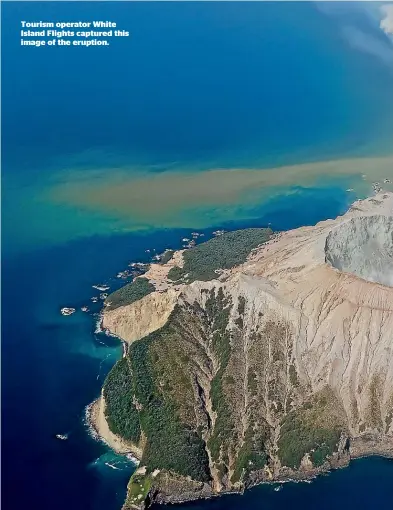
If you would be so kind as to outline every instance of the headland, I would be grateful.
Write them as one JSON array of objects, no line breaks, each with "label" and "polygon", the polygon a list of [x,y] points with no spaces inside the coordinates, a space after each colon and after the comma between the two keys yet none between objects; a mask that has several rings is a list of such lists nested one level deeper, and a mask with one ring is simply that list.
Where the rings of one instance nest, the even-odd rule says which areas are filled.
[{"label": "headland", "polygon": [[381,191],[371,198],[355,202],[343,216],[286,232],[273,233],[270,229],[247,229],[227,233],[187,250],[175,253],[163,264],[152,264],[148,272],[106,298],[102,326],[129,345],[127,355],[115,365],[104,384],[103,397],[94,404],[91,419],[98,434],[117,451],[132,451],[141,461],[141,468],[130,480],[125,508],[140,508],[152,502],[177,502],[242,491],[258,483],[311,478],[322,472],[347,465],[351,458],[369,455],[393,456],[393,350],[391,344],[393,321],[393,288],[389,285],[393,258],[393,194]]}]

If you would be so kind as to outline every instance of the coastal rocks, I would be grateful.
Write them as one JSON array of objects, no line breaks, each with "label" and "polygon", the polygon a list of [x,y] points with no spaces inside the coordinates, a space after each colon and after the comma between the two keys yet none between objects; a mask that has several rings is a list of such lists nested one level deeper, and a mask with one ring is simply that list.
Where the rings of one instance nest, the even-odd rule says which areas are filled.
[{"label": "coastal rocks", "polygon": [[95,285],[92,285],[92,287],[102,292],[104,292],[110,289],[110,286],[103,284],[99,284]]},{"label": "coastal rocks", "polygon": [[372,185],[373,190],[375,194],[377,194],[381,192],[382,190],[382,188],[379,182],[373,182]]},{"label": "coastal rocks", "polygon": [[193,232],[192,231],[191,236],[194,239],[198,239],[200,237],[204,237],[204,234],[202,233],[197,232]]},{"label": "coastal rocks", "polygon": [[150,499],[152,503],[160,503],[173,504],[193,500],[211,498],[214,494],[210,485],[211,484],[191,480],[191,479],[163,471],[161,471],[156,477],[154,481],[154,488],[151,492]]},{"label": "coastal rocks", "polygon": [[63,441],[68,439],[68,434],[56,434],[56,436],[55,437],[60,440],[64,440]]},{"label": "coastal rocks", "polygon": [[126,270],[118,272],[116,276],[117,278],[126,279],[132,276],[132,272],[128,270]]},{"label": "coastal rocks", "polygon": [[146,263],[138,262],[133,262],[129,264],[129,267],[136,269],[140,271],[146,271],[148,268],[150,264]]},{"label": "coastal rocks", "polygon": [[388,437],[382,434],[375,434],[369,433],[353,439],[350,443],[350,454],[351,458],[357,458],[372,455],[378,455],[393,458],[393,440],[392,436]]},{"label": "coastal rocks", "polygon": [[76,309],[71,307],[62,307],[60,311],[62,315],[67,316],[71,315],[75,313]]},{"label": "coastal rocks", "polygon": [[196,243],[195,239],[189,239],[185,238],[181,240],[184,242],[183,247],[184,249],[188,249],[193,248],[196,244]]}]

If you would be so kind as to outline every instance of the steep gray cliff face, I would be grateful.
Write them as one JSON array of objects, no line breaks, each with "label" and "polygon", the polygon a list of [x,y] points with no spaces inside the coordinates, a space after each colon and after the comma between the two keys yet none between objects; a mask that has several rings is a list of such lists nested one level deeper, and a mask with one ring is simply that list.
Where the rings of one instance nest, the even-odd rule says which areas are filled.
[{"label": "steep gray cliff face", "polygon": [[393,218],[379,215],[354,218],[334,229],[328,236],[326,242],[326,259],[334,267],[340,271],[354,274],[366,280],[392,286],[393,282]]}]

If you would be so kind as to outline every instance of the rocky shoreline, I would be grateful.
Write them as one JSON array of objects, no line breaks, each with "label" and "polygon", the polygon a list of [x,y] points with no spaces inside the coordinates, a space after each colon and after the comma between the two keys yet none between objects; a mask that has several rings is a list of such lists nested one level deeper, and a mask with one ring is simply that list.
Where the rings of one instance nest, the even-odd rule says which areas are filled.
[{"label": "rocky shoreline", "polygon": [[[262,484],[303,483],[309,483],[320,475],[329,473],[337,469],[347,468],[351,461],[364,457],[377,456],[393,459],[393,436],[388,438],[378,435],[366,434],[359,437],[351,438],[348,449],[342,448],[340,452],[334,455],[320,467],[313,467],[304,463],[300,469],[294,470],[287,468],[280,469],[280,473],[274,476],[269,470],[262,470],[255,472],[248,483],[236,490],[223,490],[219,492],[215,492],[210,484],[196,481],[170,473],[162,472],[156,484],[151,487],[147,499],[138,505],[124,506],[123,510],[130,508],[141,510],[153,503],[164,504],[179,504],[204,499],[208,499],[231,494],[242,494],[247,490]],[[105,415],[105,401],[102,395],[86,408],[86,420],[92,435],[106,444],[118,454],[126,455],[138,465],[142,456],[142,449],[114,434],[110,430]]]},{"label": "rocky shoreline", "polygon": [[[138,505],[124,505],[123,510],[133,509],[136,510],[142,510],[149,507],[152,503],[161,504],[179,504],[201,500],[206,500],[232,494],[243,494],[247,490],[263,484],[274,485],[289,483],[310,483],[321,475],[326,474],[338,469],[342,469],[348,467],[351,461],[364,457],[375,456],[379,456],[387,458],[393,458],[393,442],[385,452],[378,447],[376,450],[368,450],[361,453],[357,446],[356,450],[344,457],[331,463],[327,463],[323,466],[305,471],[292,471],[286,475],[284,474],[272,479],[267,479],[265,475],[258,476],[248,484],[238,490],[224,490],[220,492],[214,492],[209,484],[175,479],[168,482],[161,486],[161,479],[157,486],[153,486],[148,495],[145,501]],[[362,442],[362,438],[356,438],[356,440]]]},{"label": "rocky shoreline", "polygon": [[[174,483],[171,488],[173,493],[168,494],[167,490],[162,491],[160,488],[153,489],[149,495],[149,503],[170,504],[179,504],[197,500],[210,499],[224,495],[235,494],[242,494],[247,490],[262,484],[269,484],[274,485],[288,483],[310,483],[320,475],[327,474],[335,470],[348,467],[351,461],[361,458],[373,456],[378,456],[393,459],[393,436],[390,442],[380,442],[378,438],[374,436],[373,438],[355,438],[352,440],[353,446],[349,449],[348,453],[338,458],[331,459],[320,467],[306,470],[291,471],[286,474],[281,475],[269,480],[265,473],[256,473],[255,479],[245,486],[237,490],[222,491],[218,493],[212,491],[210,485],[199,483],[199,489],[194,491],[186,490],[186,492],[177,491]],[[136,506],[132,508],[145,508],[145,506]]]},{"label": "rocky shoreline", "polygon": [[351,443],[350,454],[351,459],[355,459],[373,456],[377,456],[386,458],[393,459],[393,435],[389,438],[383,437],[376,435],[366,434],[366,435],[359,437],[353,439]]}]

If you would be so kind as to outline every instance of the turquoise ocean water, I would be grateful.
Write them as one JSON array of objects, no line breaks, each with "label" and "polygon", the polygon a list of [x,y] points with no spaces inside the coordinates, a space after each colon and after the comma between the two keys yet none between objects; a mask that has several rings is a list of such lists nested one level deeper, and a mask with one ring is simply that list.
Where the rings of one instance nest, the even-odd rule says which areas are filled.
[{"label": "turquoise ocean water", "polygon": [[[116,510],[120,508],[133,465],[90,437],[84,421],[85,406],[98,395],[105,376],[122,351],[118,341],[95,333],[95,312],[61,317],[59,307],[89,305],[94,283],[109,282],[115,287],[121,283],[114,276],[131,261],[148,260],[147,249],[177,248],[192,228],[152,228],[126,233],[113,212],[47,200],[46,189],[78,172],[94,183],[96,172],[165,173],[175,168],[201,173],[211,168],[254,168],[360,156],[389,155],[393,132],[393,75],[391,65],[376,55],[357,50],[344,36],[343,28],[352,25],[388,49],[388,41],[368,15],[345,10],[332,17],[312,3],[236,3],[16,2],[2,4],[2,414],[2,493],[4,508]],[[278,493],[270,486],[254,488],[243,497],[234,496],[180,506],[186,508],[236,509],[245,506],[258,509],[393,508],[392,461],[374,458],[355,461],[350,468],[325,476],[310,484],[288,484]],[[320,184],[292,186],[270,201],[263,201],[240,215],[241,205],[216,203],[206,211],[205,232],[207,236],[217,227],[234,228],[271,223],[276,230],[292,228],[341,214],[356,195],[347,191],[354,177],[342,175],[338,179],[324,175]],[[111,20],[132,33],[130,39],[114,40],[109,48],[26,48],[19,45],[20,20],[76,21],[93,19]],[[69,434],[66,442],[54,438],[58,434]]]}]

